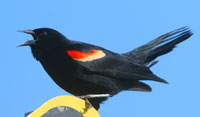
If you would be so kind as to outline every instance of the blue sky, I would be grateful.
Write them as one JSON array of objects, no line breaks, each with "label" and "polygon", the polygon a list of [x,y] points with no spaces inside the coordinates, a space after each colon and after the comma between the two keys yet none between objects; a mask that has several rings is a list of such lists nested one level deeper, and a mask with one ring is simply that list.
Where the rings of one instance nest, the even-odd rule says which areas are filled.
[{"label": "blue sky", "polygon": [[200,57],[199,53],[200,47],[200,17],[199,13],[200,9],[200,0],[165,0],[167,1],[155,0],[106,0],[97,1],[91,0],[61,0],[57,1],[43,0],[6,0],[0,2],[1,27],[1,44],[0,48],[1,56],[1,65],[0,69],[1,73],[0,85],[1,97],[0,95],[1,107],[1,116],[8,117],[17,117],[24,116],[25,113],[35,109],[49,99],[61,95],[70,95],[55,84],[43,69],[41,65],[33,58],[29,47],[17,48],[16,46],[22,43],[28,39],[32,39],[32,37],[22,33],[16,32],[17,30],[38,28],[43,27],[48,27],[53,28],[61,32],[72,40],[76,40],[98,45],[115,52],[122,53],[133,49],[169,31],[185,26],[189,26],[195,34],[192,37],[179,45],[174,51],[167,55],[157,58],[161,61],[153,67],[152,71],[159,76],[167,80],[170,84],[168,85],[151,81],[145,82],[152,86],[153,92],[149,93],[124,91],[102,104],[99,112],[102,117],[119,117],[123,116],[142,117],[189,117],[187,116],[195,117],[200,116],[199,110],[200,106],[200,96],[199,92],[200,86],[199,64]]}]

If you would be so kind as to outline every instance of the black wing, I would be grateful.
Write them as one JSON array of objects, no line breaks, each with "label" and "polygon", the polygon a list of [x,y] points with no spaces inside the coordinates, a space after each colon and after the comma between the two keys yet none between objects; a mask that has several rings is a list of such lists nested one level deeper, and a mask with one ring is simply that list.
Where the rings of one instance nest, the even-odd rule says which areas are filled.
[{"label": "black wing", "polygon": [[166,81],[158,77],[152,73],[149,69],[149,68],[144,65],[138,64],[126,57],[112,52],[100,47],[95,46],[83,43],[75,43],[70,46],[70,50],[78,50],[78,51],[91,53],[91,49],[101,51],[106,55],[102,57],[97,59],[87,61],[75,60],[74,58],[74,62],[79,66],[81,67],[79,68],[85,72],[85,73],[92,74],[105,76],[111,78],[125,80],[151,80],[167,83]]},{"label": "black wing", "polygon": [[138,62],[139,63],[143,64],[147,64],[151,62],[159,56],[163,55],[173,50],[174,47],[176,47],[176,44],[180,43],[185,40],[189,38],[193,33],[187,28],[189,27],[183,27],[165,34],[159,37],[154,40],[153,40],[148,43],[133,50],[129,52],[122,54],[123,55],[128,57]]}]

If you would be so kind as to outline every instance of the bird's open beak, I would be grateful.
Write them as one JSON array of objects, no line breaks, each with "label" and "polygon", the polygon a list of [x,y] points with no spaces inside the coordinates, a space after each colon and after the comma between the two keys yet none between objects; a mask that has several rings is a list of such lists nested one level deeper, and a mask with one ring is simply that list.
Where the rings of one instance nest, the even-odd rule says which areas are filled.
[{"label": "bird's open beak", "polygon": [[[28,46],[36,44],[36,40],[29,40],[24,43],[17,46],[18,47],[24,46]],[[32,30],[20,30],[17,32],[22,32],[33,35],[36,33]]]}]

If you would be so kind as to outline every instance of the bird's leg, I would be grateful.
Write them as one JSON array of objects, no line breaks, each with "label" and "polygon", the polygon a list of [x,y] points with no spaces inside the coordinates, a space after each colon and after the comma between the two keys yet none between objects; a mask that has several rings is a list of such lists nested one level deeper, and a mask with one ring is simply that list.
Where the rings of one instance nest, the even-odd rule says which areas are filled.
[{"label": "bird's leg", "polygon": [[83,99],[87,98],[87,99],[91,98],[95,98],[106,97],[110,97],[112,95],[108,94],[87,94],[89,95],[77,96],[78,97]]},{"label": "bird's leg", "polygon": [[87,108],[83,109],[86,111],[89,110],[92,106],[92,105],[89,101],[88,99],[93,98],[98,98],[105,97],[109,97],[112,95],[108,94],[87,94],[89,95],[77,96],[78,97],[85,100],[86,104],[87,104]]}]

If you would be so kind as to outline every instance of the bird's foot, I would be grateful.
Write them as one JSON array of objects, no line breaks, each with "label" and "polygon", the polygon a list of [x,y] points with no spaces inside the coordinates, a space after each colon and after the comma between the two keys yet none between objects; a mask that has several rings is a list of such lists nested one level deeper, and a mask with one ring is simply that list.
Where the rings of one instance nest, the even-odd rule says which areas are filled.
[{"label": "bird's foot", "polygon": [[108,94],[87,94],[89,95],[77,96],[78,97],[85,100],[85,101],[87,105],[86,109],[85,107],[84,110],[85,112],[89,110],[92,106],[92,105],[89,101],[88,99],[91,98],[98,98],[105,97],[109,97],[112,95]]},{"label": "bird's foot", "polygon": [[86,112],[90,109],[92,108],[92,104],[89,102],[88,98],[83,99],[85,100],[87,106],[88,107],[84,108],[85,113]]}]

